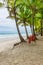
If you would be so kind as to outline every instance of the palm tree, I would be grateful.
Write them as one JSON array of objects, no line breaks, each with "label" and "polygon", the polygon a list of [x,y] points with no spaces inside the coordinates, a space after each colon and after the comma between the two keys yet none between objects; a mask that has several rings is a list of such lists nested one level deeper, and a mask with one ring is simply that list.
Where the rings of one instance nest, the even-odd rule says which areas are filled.
[{"label": "palm tree", "polygon": [[42,35],[42,31],[43,25],[42,27],[43,23],[43,0],[39,0],[39,3],[37,3],[38,11],[41,15],[42,16],[38,19],[40,19],[41,29],[41,37]]},{"label": "palm tree", "polygon": [[[43,1],[41,0],[25,0],[23,1],[25,4],[29,9],[28,10],[30,9],[32,12],[32,19],[33,31],[33,35],[35,35],[35,27],[34,29],[35,25],[35,15],[39,12],[40,6],[41,8],[41,12],[40,10],[42,18],[43,16],[43,2],[42,4]],[[41,20],[41,36],[42,34],[42,25],[43,17]],[[24,19],[25,19],[25,18],[24,17]]]},{"label": "palm tree", "polygon": [[43,25],[43,1],[41,0],[40,3],[39,11],[41,15],[41,37],[42,35],[43,31],[42,33]]},{"label": "palm tree", "polygon": [[26,26],[27,26],[28,22],[27,23],[29,16],[30,18],[30,13],[28,8],[23,4],[21,4],[21,6],[20,4],[18,8],[19,10],[18,12],[17,10],[17,15],[19,22],[18,20],[18,24],[23,24],[23,25],[25,28],[26,34],[28,39],[28,34]]},{"label": "palm tree", "polygon": [[[33,30],[34,32],[32,33],[35,34],[35,31],[34,31],[34,19],[35,19],[36,7],[34,11],[34,7],[32,7],[32,4],[30,10],[29,7],[26,4],[22,3],[22,4],[20,4],[18,8],[21,10],[17,14],[19,15],[20,22],[19,23],[24,23],[24,26],[26,27],[25,25],[26,25],[26,23],[30,24],[31,27],[31,23],[33,25]],[[29,18],[32,18],[33,21],[33,23],[30,21],[31,19],[29,20]],[[28,38],[28,37],[27,31],[25,27],[26,33]],[[31,9],[31,8],[33,8]],[[33,16],[31,17],[31,16]],[[33,18],[32,17],[33,17]],[[22,20],[22,21],[21,20]]]},{"label": "palm tree", "polygon": [[11,0],[8,0],[7,5],[8,3],[8,8],[7,6],[9,13],[10,11],[10,17],[12,17],[12,14],[15,20],[16,25],[19,36],[19,37],[22,43],[23,42],[25,41],[21,35],[20,30],[19,32],[19,28],[17,22],[18,21],[16,15],[16,5],[15,7],[16,3],[16,0],[15,1],[13,0],[9,1]]},{"label": "palm tree", "polygon": [[[26,27],[27,26],[30,24],[30,27],[32,23],[31,20],[32,13],[30,9],[29,10],[29,6],[28,8],[25,4],[21,4],[18,6],[17,15],[17,16],[19,20],[19,24],[23,23],[24,25],[27,37],[28,39],[28,33]],[[18,12],[18,10],[19,10],[19,11]]]},{"label": "palm tree", "polygon": [[34,27],[34,22],[36,21],[34,21],[36,13],[37,13],[37,9],[36,4],[37,6],[37,0],[26,0],[25,3],[27,7],[31,10],[32,14],[32,19],[33,31],[33,36],[35,34]]}]

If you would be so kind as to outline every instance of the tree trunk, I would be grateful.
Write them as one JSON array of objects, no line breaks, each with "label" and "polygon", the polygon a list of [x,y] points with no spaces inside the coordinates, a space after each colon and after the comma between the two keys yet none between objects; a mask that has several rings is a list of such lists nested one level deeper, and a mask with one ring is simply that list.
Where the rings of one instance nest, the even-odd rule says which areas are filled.
[{"label": "tree trunk", "polygon": [[33,25],[32,23],[33,27],[33,35],[35,35],[35,39],[38,40],[35,34],[34,25],[34,19],[35,13],[33,11],[33,17],[32,15],[33,19]]},{"label": "tree trunk", "polygon": [[26,33],[27,38],[28,38],[28,34],[25,22],[24,20],[24,25]]},{"label": "tree trunk", "polygon": [[23,42],[25,41],[21,35],[21,33],[20,33],[18,25],[16,19],[15,21],[16,25],[19,36],[19,37],[22,43]]},{"label": "tree trunk", "polygon": [[18,27],[16,15],[16,10],[15,12],[16,9],[14,7],[14,11],[15,21],[16,25],[19,36],[19,37],[21,41],[21,42],[25,42],[25,41],[21,35],[20,30],[19,32],[19,27]]},{"label": "tree trunk", "polygon": [[33,35],[35,35],[34,26],[34,14],[33,17]]},{"label": "tree trunk", "polygon": [[41,22],[41,37],[42,35],[42,20]]},{"label": "tree trunk", "polygon": [[33,31],[33,35],[35,35],[34,25],[35,19],[34,21],[35,17],[35,12],[34,10],[32,15],[32,19]]}]

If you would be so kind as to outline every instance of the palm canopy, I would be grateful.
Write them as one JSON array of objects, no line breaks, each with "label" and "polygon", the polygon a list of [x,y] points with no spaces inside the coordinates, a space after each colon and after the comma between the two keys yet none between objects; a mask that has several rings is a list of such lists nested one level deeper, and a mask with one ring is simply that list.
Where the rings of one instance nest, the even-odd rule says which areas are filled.
[{"label": "palm canopy", "polygon": [[[16,8],[16,18],[18,19],[18,22],[19,24],[23,23],[24,19],[26,23],[28,23],[28,24],[31,23],[32,24],[34,22],[34,26],[36,26],[39,27],[40,26],[40,21],[41,19],[43,19],[43,0],[8,0],[8,6],[9,7],[8,9],[10,13],[12,18],[14,18],[14,6]],[[37,25],[35,25],[36,23]],[[38,26],[39,23],[39,26]],[[33,16],[35,16],[33,17]],[[40,16],[39,16],[40,15]],[[36,20],[35,19],[36,19]],[[40,19],[40,20],[39,19]],[[36,22],[37,21],[37,22]]]},{"label": "palm canopy", "polygon": [[32,13],[30,9],[24,5],[20,5],[17,10],[17,17],[19,21],[18,23],[24,23],[22,22],[26,21],[24,22],[29,24],[30,21],[29,20],[30,16],[31,18]]},{"label": "palm canopy", "polygon": [[[27,7],[26,8],[25,1],[25,0],[20,1],[22,0],[16,0],[16,2],[15,4],[14,2],[15,0],[10,0],[12,1],[8,0],[8,9],[10,13],[12,18],[14,18],[14,3],[15,5],[17,17],[17,19],[24,20],[22,19],[27,19],[28,22],[28,19],[31,15],[32,14],[31,10]],[[12,17],[12,15],[13,15],[13,16]]]}]

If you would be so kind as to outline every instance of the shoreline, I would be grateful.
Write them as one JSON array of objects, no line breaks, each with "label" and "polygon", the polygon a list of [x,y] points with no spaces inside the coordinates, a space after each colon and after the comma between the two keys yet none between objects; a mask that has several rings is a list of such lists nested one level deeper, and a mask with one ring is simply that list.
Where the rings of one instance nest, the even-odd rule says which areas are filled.
[{"label": "shoreline", "polygon": [[[20,41],[19,36],[8,36],[10,37],[5,37],[1,38],[0,36],[0,52],[5,51],[8,49],[12,49],[14,44],[21,42]],[[26,36],[24,34],[23,38],[26,39]]]},{"label": "shoreline", "polygon": [[[19,36],[15,35],[15,36],[10,35],[12,36],[2,37],[0,37],[0,52],[5,51],[9,49],[12,49],[14,45],[15,44],[20,42]],[[24,39],[26,39],[26,35],[22,35]],[[41,36],[38,36],[39,39]]]}]

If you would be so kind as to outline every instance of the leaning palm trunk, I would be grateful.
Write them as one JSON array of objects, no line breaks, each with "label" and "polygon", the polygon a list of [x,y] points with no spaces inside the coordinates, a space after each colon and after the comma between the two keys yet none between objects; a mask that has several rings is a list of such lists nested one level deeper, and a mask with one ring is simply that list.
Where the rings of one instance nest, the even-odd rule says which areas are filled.
[{"label": "leaning palm trunk", "polygon": [[41,21],[41,37],[42,35],[42,19]]},{"label": "leaning palm trunk", "polygon": [[21,35],[21,33],[20,33],[18,25],[16,19],[15,20],[17,29],[19,36],[19,37],[22,43],[23,42],[25,41]]},{"label": "leaning palm trunk", "polygon": [[16,19],[15,20],[17,29],[19,36],[19,37],[22,43],[23,42],[25,41],[21,35],[21,33],[20,33],[18,25]]},{"label": "leaning palm trunk", "polygon": [[33,15],[33,25],[32,23],[33,27],[33,35],[35,35],[34,26],[34,13]]},{"label": "leaning palm trunk", "polygon": [[26,33],[27,38],[28,38],[28,34],[25,22],[24,20],[24,25]]},{"label": "leaning palm trunk", "polygon": [[19,37],[22,43],[23,42],[25,41],[21,35],[20,30],[19,32],[19,27],[18,27],[16,15],[15,9],[14,7],[14,11],[15,21],[16,25],[19,36]]},{"label": "leaning palm trunk", "polygon": [[19,36],[19,37],[21,41],[21,42],[25,42],[25,41],[21,35],[20,30],[19,32],[19,28],[17,22],[16,14],[16,10],[15,3],[16,5],[16,0],[15,0],[14,5],[14,13],[15,21],[17,29]]},{"label": "leaning palm trunk", "polygon": [[33,27],[33,35],[35,35],[35,39],[38,40],[35,33],[34,26],[34,18],[35,14],[34,12],[32,18],[33,16],[33,25],[32,23]]}]

